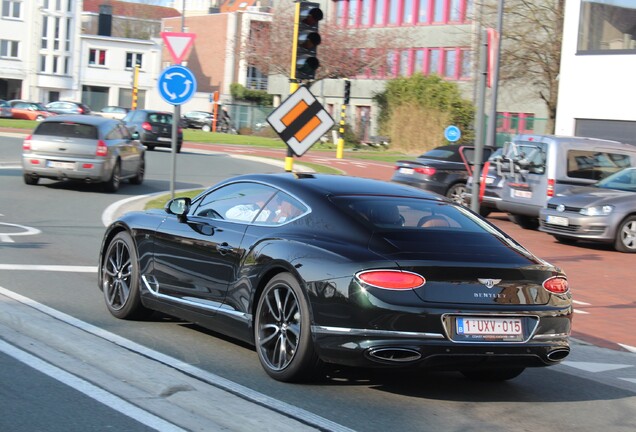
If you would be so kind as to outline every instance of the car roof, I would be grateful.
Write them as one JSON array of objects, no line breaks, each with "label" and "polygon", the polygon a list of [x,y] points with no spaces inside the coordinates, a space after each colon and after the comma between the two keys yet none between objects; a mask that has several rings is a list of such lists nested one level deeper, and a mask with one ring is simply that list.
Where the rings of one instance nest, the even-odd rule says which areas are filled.
[{"label": "car roof", "polygon": [[58,116],[48,117],[41,122],[72,122],[86,124],[96,126],[102,125],[106,123],[115,122],[119,122],[119,120],[98,116],[87,115],[56,115]]},{"label": "car roof", "polygon": [[286,190],[294,194],[304,195],[308,193],[316,195],[328,196],[345,195],[365,195],[404,196],[429,199],[444,200],[442,196],[419,189],[397,183],[371,179],[339,175],[304,173],[276,173],[274,174],[252,174],[235,177],[225,180],[223,184],[239,181],[253,181],[266,183]]}]

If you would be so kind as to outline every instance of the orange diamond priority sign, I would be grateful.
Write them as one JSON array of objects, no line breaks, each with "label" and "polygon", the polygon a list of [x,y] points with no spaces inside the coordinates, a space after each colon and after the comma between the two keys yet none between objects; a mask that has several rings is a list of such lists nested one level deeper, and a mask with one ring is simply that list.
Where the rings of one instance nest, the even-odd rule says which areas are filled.
[{"label": "orange diamond priority sign", "polygon": [[335,123],[329,114],[310,91],[305,86],[301,86],[292,94],[277,108],[267,117],[267,121],[296,156],[301,156],[326,133],[330,130]]}]

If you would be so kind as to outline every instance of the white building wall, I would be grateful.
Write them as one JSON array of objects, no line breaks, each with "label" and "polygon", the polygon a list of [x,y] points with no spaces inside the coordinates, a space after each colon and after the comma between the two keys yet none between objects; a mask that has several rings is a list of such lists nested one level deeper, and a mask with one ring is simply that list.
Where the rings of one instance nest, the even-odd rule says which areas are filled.
[{"label": "white building wall", "polygon": [[555,132],[559,135],[575,135],[576,119],[590,119],[636,121],[636,111],[633,106],[633,102],[636,98],[636,86],[634,82],[634,71],[636,71],[636,55],[591,55],[589,54],[576,56],[581,0],[568,0],[566,3],[559,87],[559,96]]},{"label": "white building wall", "polygon": [[[160,40],[142,40],[90,35],[82,35],[80,73],[78,79],[82,86],[96,86],[109,88],[109,105],[120,105],[119,94],[122,88],[131,89],[133,80],[133,68],[126,68],[126,55],[129,52],[142,54],[142,65],[139,76],[138,89],[146,91],[146,106],[150,108],[155,100],[154,96],[161,67],[161,45]],[[89,65],[89,53],[90,49],[106,50],[106,62],[105,66]]]}]

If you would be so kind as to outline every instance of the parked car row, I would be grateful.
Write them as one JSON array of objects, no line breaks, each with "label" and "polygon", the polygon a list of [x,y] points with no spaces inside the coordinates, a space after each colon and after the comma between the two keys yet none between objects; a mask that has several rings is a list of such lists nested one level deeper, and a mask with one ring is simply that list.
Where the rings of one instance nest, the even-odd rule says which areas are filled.
[{"label": "parked car row", "polygon": [[[504,147],[503,152],[492,160],[484,179],[486,183],[479,211],[484,215],[492,211],[500,211],[508,213],[511,219],[524,228],[537,229],[552,235],[558,242],[569,243],[588,241],[610,244],[618,251],[636,253],[636,173],[636,146],[613,141],[579,137],[562,137],[542,135],[519,135]],[[464,200],[470,204],[473,181],[469,177]]]}]

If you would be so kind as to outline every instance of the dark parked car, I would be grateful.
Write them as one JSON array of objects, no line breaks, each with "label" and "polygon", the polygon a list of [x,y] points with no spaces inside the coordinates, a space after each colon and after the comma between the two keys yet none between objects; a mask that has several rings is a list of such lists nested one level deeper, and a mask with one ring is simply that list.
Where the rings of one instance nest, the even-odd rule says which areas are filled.
[{"label": "dark parked car", "polygon": [[88,115],[92,114],[91,108],[87,105],[79,102],[61,101],[54,101],[56,102],[51,102],[45,105],[45,108],[49,111],[58,114],[67,114]]},{"label": "dark parked car", "polygon": [[[466,205],[463,194],[466,190],[466,183],[472,169],[476,149],[472,146],[452,145],[446,145],[428,151],[421,155],[415,160],[401,160],[397,162],[391,181],[405,184],[423,189],[443,195],[460,204]],[[495,148],[485,146],[482,161],[487,160]]]},{"label": "dark parked car", "polygon": [[70,115],[66,116],[56,116],[43,120],[24,141],[22,161],[24,180],[29,185],[36,185],[41,178],[103,183],[104,189],[109,192],[116,192],[119,188],[121,179],[129,179],[132,184],[139,184],[143,182],[145,168],[144,147],[137,141],[132,139],[130,133],[121,121],[94,116]]},{"label": "dark parked car", "polygon": [[202,129],[202,131],[207,132],[212,131],[212,123],[214,119],[214,115],[210,112],[200,111],[191,111],[186,113],[182,116],[183,124],[184,128],[195,128]]},{"label": "dark parked car", "polygon": [[547,208],[540,210],[540,230],[553,235],[559,241],[565,243],[573,243],[579,240],[587,240],[612,244],[617,251],[636,253],[636,168],[630,167],[617,172],[590,186],[575,186],[552,198],[548,201]]},{"label": "dark parked car", "polygon": [[[173,115],[168,112],[149,110],[132,110],[122,119],[132,134],[137,134],[140,142],[150,150],[154,150],[155,147],[161,147],[172,148],[172,133]],[[176,151],[180,153],[183,139],[182,128],[178,126]]]},{"label": "dark parked car", "polygon": [[[501,199],[501,192],[504,180],[503,176],[499,175],[496,160],[501,158],[503,153],[503,148],[498,148],[489,156],[488,163],[483,165],[483,170],[480,175],[484,184],[479,185],[483,188],[483,196],[480,204],[479,213],[486,218],[491,212],[498,211],[497,204]],[[472,192],[473,176],[471,175],[467,180],[464,200],[467,206],[470,206],[472,198]],[[484,178],[484,172],[487,166],[487,171]]]},{"label": "dark parked car", "polygon": [[534,256],[501,230],[461,206],[435,194],[394,183],[346,176],[283,173],[246,175],[225,180],[192,199],[183,197],[170,200],[164,210],[129,212],[107,227],[100,251],[98,284],[110,313],[121,319],[136,319],[156,310],[193,322],[254,345],[263,368],[271,377],[283,381],[299,381],[309,377],[327,363],[363,367],[422,367],[458,370],[468,377],[487,380],[507,380],[519,375],[525,368],[555,365],[568,355],[573,310],[566,276],[561,270]]}]

